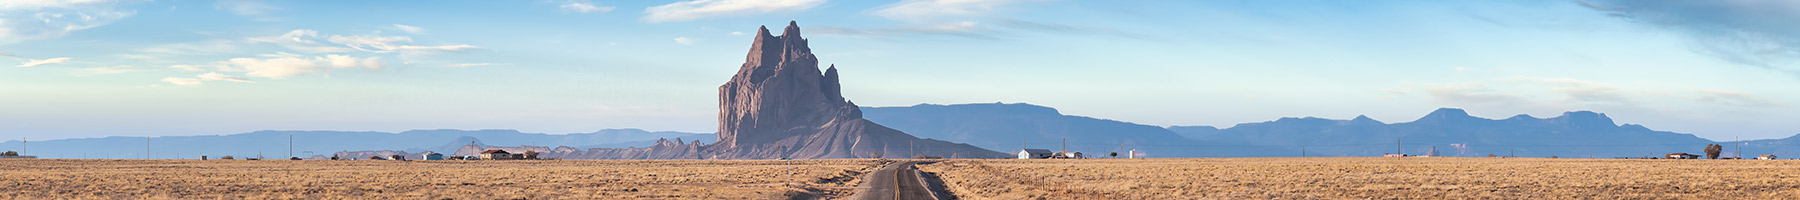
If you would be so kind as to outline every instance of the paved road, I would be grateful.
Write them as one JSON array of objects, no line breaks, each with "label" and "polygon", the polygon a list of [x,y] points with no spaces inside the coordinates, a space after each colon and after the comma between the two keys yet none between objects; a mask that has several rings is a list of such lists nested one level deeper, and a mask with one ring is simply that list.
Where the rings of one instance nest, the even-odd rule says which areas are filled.
[{"label": "paved road", "polygon": [[901,199],[905,200],[926,199],[938,199],[917,171],[913,161],[904,161],[889,164],[874,172],[865,175],[864,179],[851,199],[864,200],[888,200]]}]

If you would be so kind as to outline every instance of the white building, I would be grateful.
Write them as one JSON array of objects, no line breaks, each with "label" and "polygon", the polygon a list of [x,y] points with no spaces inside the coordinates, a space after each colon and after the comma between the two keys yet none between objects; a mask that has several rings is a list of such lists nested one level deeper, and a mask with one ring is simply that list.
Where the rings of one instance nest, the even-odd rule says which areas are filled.
[{"label": "white building", "polygon": [[1054,153],[1046,149],[1023,149],[1017,153],[1017,159],[1041,159],[1053,157]]}]

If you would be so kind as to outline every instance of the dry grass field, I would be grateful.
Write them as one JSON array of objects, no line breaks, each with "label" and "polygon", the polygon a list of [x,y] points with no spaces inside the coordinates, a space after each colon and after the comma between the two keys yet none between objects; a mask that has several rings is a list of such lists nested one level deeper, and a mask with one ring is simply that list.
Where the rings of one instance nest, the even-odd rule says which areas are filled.
[{"label": "dry grass field", "polygon": [[953,160],[920,166],[921,171],[936,173],[944,179],[951,192],[967,199],[1451,199],[1800,199],[1800,160],[1651,160],[1500,158],[1193,158],[1186,159],[998,160]]},{"label": "dry grass field", "polygon": [[[828,198],[848,196],[861,174],[879,167],[883,163],[873,160],[752,160],[508,161],[342,161],[316,160],[299,161],[277,160],[252,161],[146,160],[82,160],[16,159],[0,161],[0,199],[377,199],[610,199],[633,198],[673,199],[785,199],[791,196]],[[790,168],[795,174],[787,177]]]}]

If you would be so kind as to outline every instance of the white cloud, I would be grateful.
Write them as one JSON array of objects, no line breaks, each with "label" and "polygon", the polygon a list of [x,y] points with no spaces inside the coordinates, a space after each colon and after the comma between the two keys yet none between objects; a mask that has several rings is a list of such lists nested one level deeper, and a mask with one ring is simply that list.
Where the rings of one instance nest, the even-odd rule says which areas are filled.
[{"label": "white cloud", "polygon": [[728,35],[744,35],[747,33],[741,32],[732,32],[728,33]]},{"label": "white cloud", "polygon": [[73,59],[72,58],[64,57],[57,57],[59,58],[41,59],[31,59],[26,62],[22,64],[16,67],[32,67],[50,64],[54,64],[67,62]]},{"label": "white cloud", "polygon": [[673,39],[676,43],[682,44],[685,45],[691,45],[696,44],[697,40],[691,38],[683,37],[678,37]]},{"label": "white cloud", "polygon": [[229,65],[243,68],[248,76],[278,79],[282,79],[287,77],[320,73],[336,68],[348,68],[361,66],[370,69],[380,69],[385,65],[377,58],[360,59],[346,55],[328,55],[308,58],[301,55],[288,53],[262,55],[264,58],[233,58],[226,61]]},{"label": "white cloud", "polygon": [[311,74],[319,72],[321,65],[314,61],[291,54],[277,54],[279,55],[267,56],[272,58],[265,59],[249,58],[233,58],[226,61],[232,65],[244,68],[249,72],[246,75],[253,77],[263,77],[268,78],[281,79],[292,76]]},{"label": "white cloud", "polygon": [[199,85],[204,84],[202,80],[194,78],[183,78],[171,77],[167,77],[161,80],[175,85],[182,86]]},{"label": "white cloud", "polygon": [[178,70],[185,71],[205,71],[204,67],[200,66],[190,65],[173,65],[169,67],[171,68],[178,69]]},{"label": "white cloud", "polygon": [[381,61],[379,57],[371,57],[363,60],[362,64],[365,68],[372,69],[381,69],[385,67],[385,63]]},{"label": "white cloud", "polygon": [[826,0],[691,0],[646,8],[644,20],[651,22],[677,22],[716,17],[754,15],[766,13],[799,11],[806,10],[826,2]]},{"label": "white cloud", "polygon": [[325,60],[331,67],[336,68],[345,68],[354,67],[358,65],[358,59],[347,55],[325,55]]},{"label": "white cloud", "polygon": [[255,83],[247,78],[240,77],[236,77],[223,74],[215,72],[208,72],[210,73],[201,74],[196,76],[201,80],[210,81],[224,80],[228,81],[248,83]]},{"label": "white cloud", "polygon": [[582,13],[588,13],[592,12],[599,13],[603,13],[610,12],[616,8],[612,6],[596,6],[592,4],[588,3],[577,2],[573,2],[567,4],[561,5],[561,8],[570,10]]},{"label": "white cloud", "polygon": [[419,34],[424,33],[425,29],[420,27],[412,26],[398,24],[394,24],[395,28],[408,33],[415,34]]},{"label": "white cloud", "polygon": [[951,17],[979,15],[994,11],[997,6],[1023,1],[1021,0],[907,0],[900,2],[879,7],[871,14],[891,19],[913,21],[928,20],[941,17]]}]

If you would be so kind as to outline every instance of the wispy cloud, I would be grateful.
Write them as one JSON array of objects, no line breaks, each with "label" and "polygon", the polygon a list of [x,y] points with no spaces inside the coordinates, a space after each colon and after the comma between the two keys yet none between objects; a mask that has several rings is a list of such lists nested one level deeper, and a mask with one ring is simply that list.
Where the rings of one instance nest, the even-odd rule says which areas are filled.
[{"label": "wispy cloud", "polygon": [[1625,20],[1662,28],[1689,36],[1694,40],[1698,50],[1726,61],[1776,70],[1800,75],[1800,67],[1796,67],[1796,61],[1800,61],[1800,26],[1796,26],[1794,22],[1800,22],[1800,1],[1764,0],[1725,0],[1703,1],[1653,0],[1593,0],[1575,2],[1580,5]]},{"label": "wispy cloud", "polygon": [[698,42],[696,39],[694,39],[686,37],[675,37],[677,38],[673,38],[674,42],[685,45],[693,45]]},{"label": "wispy cloud", "polygon": [[571,2],[559,6],[563,9],[569,10],[581,13],[593,13],[597,14],[610,12],[616,8],[613,6],[597,6],[590,3],[580,2]]},{"label": "wispy cloud", "polygon": [[425,32],[425,29],[420,27],[414,26],[405,25],[397,24],[392,25],[397,29],[411,34],[421,34]]},{"label": "wispy cloud", "polygon": [[826,2],[826,0],[691,0],[646,8],[644,20],[652,23],[661,22],[678,22],[709,18],[733,16],[741,16],[770,13],[800,11],[810,9]]},{"label": "wispy cloud", "polygon": [[228,81],[248,83],[255,83],[247,78],[231,76],[220,73],[214,72],[208,72],[210,73],[201,74],[196,76],[201,80],[210,81],[223,80]]},{"label": "wispy cloud", "polygon": [[57,57],[59,58],[39,59],[31,59],[15,67],[32,67],[44,65],[62,63],[67,62],[72,60],[72,58],[64,57]]},{"label": "wispy cloud", "polygon": [[189,78],[169,77],[160,80],[165,82],[179,86],[185,86],[198,85],[205,84],[202,80],[195,78]]},{"label": "wispy cloud", "polygon": [[241,68],[247,71],[246,76],[279,79],[295,76],[321,73],[332,68],[366,67],[372,69],[380,69],[382,65],[377,58],[360,59],[345,55],[328,55],[308,58],[297,54],[281,53],[264,55],[260,58],[233,58],[226,61],[229,65]]},{"label": "wispy cloud", "polygon": [[60,38],[74,32],[106,25],[120,19],[137,14],[132,10],[118,8],[119,1],[109,0],[5,0],[0,2],[0,46],[7,45],[28,40],[36,40]]}]

